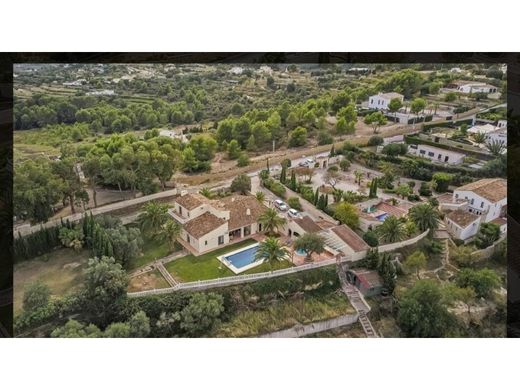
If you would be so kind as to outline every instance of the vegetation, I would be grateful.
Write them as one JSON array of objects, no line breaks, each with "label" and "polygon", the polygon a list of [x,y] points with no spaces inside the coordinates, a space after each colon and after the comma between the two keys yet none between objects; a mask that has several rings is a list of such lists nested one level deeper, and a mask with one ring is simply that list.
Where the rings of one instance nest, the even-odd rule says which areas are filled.
[{"label": "vegetation", "polygon": [[306,256],[305,260],[309,262],[312,261],[312,255],[315,253],[321,254],[324,251],[325,241],[323,237],[315,233],[305,233],[305,234],[297,238],[294,243],[295,250],[305,251]]},{"label": "vegetation", "polygon": [[285,219],[279,215],[275,209],[269,208],[258,218],[258,223],[262,225],[262,229],[267,232],[268,235],[272,236],[275,232],[281,228],[287,223]]},{"label": "vegetation", "polygon": [[255,254],[255,258],[257,261],[261,260],[265,263],[269,264],[270,268],[273,269],[273,264],[279,261],[286,260],[289,254],[288,251],[279,240],[273,237],[267,237],[264,241],[260,243],[257,250]]}]

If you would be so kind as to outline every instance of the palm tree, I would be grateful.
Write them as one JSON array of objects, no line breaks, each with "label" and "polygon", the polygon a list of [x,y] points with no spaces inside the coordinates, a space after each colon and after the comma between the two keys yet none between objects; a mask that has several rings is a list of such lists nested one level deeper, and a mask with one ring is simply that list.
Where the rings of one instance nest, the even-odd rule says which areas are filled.
[{"label": "palm tree", "polygon": [[212,199],[213,194],[212,193],[206,186],[199,191],[200,194],[209,199]]},{"label": "palm tree", "polygon": [[139,214],[138,221],[142,234],[152,237],[160,231],[163,226],[168,220],[168,205],[159,203],[156,201],[152,201],[145,204],[143,213]]},{"label": "palm tree", "polygon": [[265,199],[265,193],[264,193],[260,191],[257,191],[255,195],[257,200],[261,203],[263,203]]},{"label": "palm tree", "polygon": [[161,241],[167,241],[171,250],[173,251],[177,239],[180,235],[181,231],[181,225],[170,219],[163,227],[159,233],[159,238],[160,236]]},{"label": "palm tree", "polygon": [[494,155],[496,157],[500,156],[504,151],[506,148],[505,142],[496,140],[490,140],[492,141],[486,143],[486,147],[490,153]]},{"label": "palm tree", "polygon": [[259,245],[255,255],[255,260],[262,260],[265,262],[269,263],[271,270],[272,270],[274,262],[282,260],[288,258],[289,254],[288,250],[282,245],[278,239],[272,237],[268,237],[262,242]]},{"label": "palm tree", "polygon": [[275,209],[269,208],[258,218],[258,223],[262,225],[263,230],[268,232],[268,235],[273,235],[275,231],[286,225],[286,219],[278,215]]},{"label": "palm tree", "polygon": [[485,142],[486,138],[486,136],[485,134],[481,132],[476,132],[478,133],[473,134],[473,138],[474,140],[477,144],[481,144]]},{"label": "palm tree", "polygon": [[406,230],[404,224],[401,220],[394,216],[388,216],[384,221],[382,225],[378,226],[376,229],[380,239],[385,242],[390,243],[401,241],[406,235]]},{"label": "palm tree", "polygon": [[430,232],[434,230],[438,227],[439,221],[439,213],[431,204],[427,203],[423,203],[415,206],[410,209],[409,214],[410,219],[414,222],[420,231],[423,232],[430,229]]}]

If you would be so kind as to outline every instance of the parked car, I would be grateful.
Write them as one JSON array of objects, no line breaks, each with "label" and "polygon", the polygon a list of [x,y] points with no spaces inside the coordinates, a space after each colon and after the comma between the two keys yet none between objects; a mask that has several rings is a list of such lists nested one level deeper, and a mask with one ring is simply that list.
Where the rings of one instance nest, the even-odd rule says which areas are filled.
[{"label": "parked car", "polygon": [[299,214],[298,210],[292,208],[288,210],[288,215],[295,218],[299,218],[300,214]]},{"label": "parked car", "polygon": [[288,209],[288,205],[287,207],[286,203],[279,199],[276,199],[274,202],[275,207],[279,209],[281,211],[287,211]]}]

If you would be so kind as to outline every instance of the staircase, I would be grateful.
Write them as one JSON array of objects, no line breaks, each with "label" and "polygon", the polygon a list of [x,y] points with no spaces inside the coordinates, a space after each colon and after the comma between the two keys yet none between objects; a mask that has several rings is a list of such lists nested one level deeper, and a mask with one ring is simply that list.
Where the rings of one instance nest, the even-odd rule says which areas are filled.
[{"label": "staircase", "polygon": [[367,315],[370,310],[370,308],[362,298],[358,289],[347,281],[345,266],[347,265],[341,263],[338,258],[336,265],[338,276],[340,280],[342,291],[344,292],[351,304],[359,315],[358,319],[367,337],[372,338],[377,338],[378,336]]},{"label": "staircase", "polygon": [[156,269],[158,269],[161,274],[166,280],[170,285],[171,287],[175,287],[178,283],[171,275],[166,269],[161,261],[156,261],[155,264]]}]

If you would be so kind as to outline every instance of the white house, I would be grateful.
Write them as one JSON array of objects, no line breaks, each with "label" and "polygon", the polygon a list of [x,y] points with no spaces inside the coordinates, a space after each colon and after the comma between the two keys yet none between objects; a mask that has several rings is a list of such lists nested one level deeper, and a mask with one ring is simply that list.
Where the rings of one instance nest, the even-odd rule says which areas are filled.
[{"label": "white house", "polygon": [[398,93],[394,92],[388,93],[380,93],[376,95],[370,96],[368,102],[368,107],[375,109],[388,110],[388,105],[392,99],[397,98],[402,101],[404,100],[404,96]]},{"label": "white house", "polygon": [[175,198],[173,206],[168,212],[182,227],[181,233],[178,241],[187,249],[195,255],[201,254],[240,240],[262,231],[262,226],[256,221],[268,208],[253,196],[233,195],[216,200],[211,200],[197,193],[189,193]]},{"label": "white house", "polygon": [[498,87],[485,83],[481,82],[469,81],[458,81],[453,83],[458,92],[467,94],[474,93],[486,93],[486,94],[498,92]]},{"label": "white house", "polygon": [[473,126],[466,131],[470,134],[474,134],[478,133],[487,134],[491,132],[493,132],[499,129],[500,128],[491,124],[485,124],[483,125],[477,125]]},{"label": "white house", "polygon": [[471,237],[477,234],[480,226],[480,217],[476,215],[463,210],[455,210],[446,215],[446,228],[451,235],[456,238],[462,240],[466,240]]},{"label": "white house", "polygon": [[410,154],[426,158],[434,162],[445,163],[445,164],[456,165],[461,164],[466,156],[465,154],[460,153],[428,145],[420,144],[416,145],[412,144],[413,145],[409,145],[408,152]]},{"label": "white house", "polygon": [[498,218],[505,216],[507,207],[507,180],[499,178],[483,179],[467,184],[456,189],[453,194],[454,199],[463,199],[467,201],[467,211],[481,217],[482,222],[489,222]]},{"label": "white house", "polygon": [[188,142],[188,140],[186,136],[182,133],[182,131],[177,132],[173,130],[163,129],[162,129],[159,131],[159,135],[175,139],[178,139],[183,142]]},{"label": "white house", "polygon": [[507,206],[507,183],[505,179],[497,178],[489,178],[480,180],[460,187],[455,190],[453,194],[444,194],[438,197],[439,205],[440,210],[449,212],[446,216],[446,226],[448,231],[456,238],[466,240],[477,234],[481,223],[493,223],[499,225],[501,233],[505,234],[507,230],[506,210]]}]

